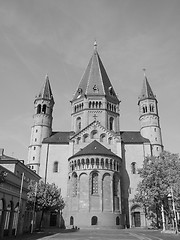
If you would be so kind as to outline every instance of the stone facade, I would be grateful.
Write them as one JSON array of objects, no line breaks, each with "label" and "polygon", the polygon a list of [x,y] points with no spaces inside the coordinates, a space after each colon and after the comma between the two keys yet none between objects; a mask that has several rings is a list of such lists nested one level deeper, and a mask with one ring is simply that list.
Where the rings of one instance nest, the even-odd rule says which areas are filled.
[{"label": "stone facade", "polygon": [[[138,100],[139,110],[140,131],[122,131],[119,124],[120,108],[120,102],[108,76],[98,53],[96,42],[93,53],[88,65],[71,101],[71,127],[69,132],[52,132],[52,115],[54,102],[48,76],[46,77],[45,84],[35,101],[34,109],[35,107],[34,121],[31,134],[31,141],[29,149],[28,166],[36,171],[45,181],[54,182],[61,188],[66,204],[63,214],[66,226],[90,227],[94,226],[117,227],[115,228],[146,226],[145,215],[140,205],[132,202],[140,178],[136,170],[142,166],[144,158],[149,155],[159,155],[163,148],[159,118],[157,100],[153,93],[146,76],[144,78],[143,87]],[[38,103],[42,107],[46,104],[45,111],[37,109]],[[46,125],[44,119],[50,119]],[[35,144],[39,138],[37,149]]]}]

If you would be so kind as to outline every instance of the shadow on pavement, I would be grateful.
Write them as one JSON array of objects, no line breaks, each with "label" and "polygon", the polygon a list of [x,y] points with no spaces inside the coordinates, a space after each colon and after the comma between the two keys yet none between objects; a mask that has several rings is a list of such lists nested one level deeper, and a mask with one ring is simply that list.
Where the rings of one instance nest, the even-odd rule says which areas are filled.
[{"label": "shadow on pavement", "polygon": [[38,239],[49,236],[53,235],[57,233],[67,233],[76,232],[80,230],[78,229],[64,229],[54,228],[50,228],[48,229],[44,229],[41,231],[36,231],[31,234],[32,233],[25,233],[19,236],[4,237],[3,240],[14,240],[12,239],[17,240],[15,239],[19,240],[23,240],[25,239],[27,240],[31,240],[31,239],[33,240]]}]

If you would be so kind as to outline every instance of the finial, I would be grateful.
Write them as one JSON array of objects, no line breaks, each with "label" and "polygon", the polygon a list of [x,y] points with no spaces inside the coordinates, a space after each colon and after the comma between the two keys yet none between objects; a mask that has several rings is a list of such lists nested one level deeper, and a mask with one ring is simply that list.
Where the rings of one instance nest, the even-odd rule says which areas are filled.
[{"label": "finial", "polygon": [[143,67],[144,77],[147,78],[146,75],[146,69],[144,68]]},{"label": "finial", "polygon": [[48,72],[45,77],[45,80],[49,80]]},{"label": "finial", "polygon": [[97,50],[97,43],[95,39],[94,44],[94,50]]}]

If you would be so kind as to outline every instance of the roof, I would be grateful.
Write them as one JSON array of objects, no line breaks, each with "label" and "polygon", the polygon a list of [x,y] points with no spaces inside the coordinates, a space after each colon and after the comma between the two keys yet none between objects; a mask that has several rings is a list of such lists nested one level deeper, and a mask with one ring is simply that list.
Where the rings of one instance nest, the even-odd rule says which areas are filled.
[{"label": "roof", "polygon": [[[122,142],[128,144],[135,144],[150,143],[149,139],[142,137],[139,131],[121,131],[120,134]],[[57,144],[69,144],[70,139],[74,136],[74,132],[70,131],[68,132],[53,132],[51,136],[47,138],[44,139],[42,143]],[[100,144],[103,148],[104,146]],[[109,149],[108,152],[109,154]],[[9,156],[8,159],[10,158]]]},{"label": "roof", "polygon": [[104,96],[111,102],[116,103],[114,104],[119,103],[119,101],[113,88],[105,69],[99,55],[97,51],[97,46],[95,42],[94,47],[94,49],[93,54],[86,69],[82,78],[80,82],[77,90],[74,96],[72,101],[75,100],[82,98],[86,96]]},{"label": "roof", "polygon": [[[12,172],[15,173],[17,164],[22,170],[23,171],[19,171],[18,169],[18,174],[16,171],[16,173],[20,178],[21,176],[20,174],[25,171],[25,174],[28,175],[27,173],[29,173],[31,176],[31,179],[35,178],[34,179],[38,181],[41,177],[36,173],[32,170],[28,168],[28,166],[24,164],[24,160],[20,160],[6,155],[4,155],[4,149],[0,148],[0,168],[5,167],[3,168],[7,169]],[[32,178],[32,176],[33,176],[35,177]]]},{"label": "roof", "polygon": [[156,98],[151,88],[146,76],[145,77],[143,82],[143,86],[141,92],[141,93],[138,99],[139,100],[138,102],[142,100],[149,99],[156,99]]},{"label": "roof", "polygon": [[141,136],[140,132],[138,131],[122,131],[124,132],[120,132],[122,142],[128,144],[135,144],[150,143],[149,139],[147,139]]},{"label": "roof", "polygon": [[53,96],[51,88],[49,79],[48,75],[46,75],[45,82],[39,94],[38,95],[37,97],[36,95],[36,99],[41,99],[52,100],[54,102]]},{"label": "roof", "polygon": [[[28,167],[28,163],[27,165],[24,164],[24,160],[21,160],[9,158],[7,159],[0,159],[0,167],[2,167],[15,174],[19,177],[22,177],[22,173],[24,172],[26,177],[30,176],[30,179],[33,179],[37,181],[40,181],[38,180],[42,178],[33,170]],[[16,173],[17,168],[15,167],[19,166],[18,169],[18,170]]]},{"label": "roof", "polygon": [[119,158],[121,158],[115,154],[109,149],[108,149],[98,142],[98,141],[95,140],[88,145],[75,154],[68,159],[70,159],[74,157],[86,155],[98,155],[109,156]]},{"label": "roof", "polygon": [[53,132],[51,136],[47,138],[44,139],[42,143],[58,144],[69,144],[70,137],[75,133],[71,131],[67,132]]}]

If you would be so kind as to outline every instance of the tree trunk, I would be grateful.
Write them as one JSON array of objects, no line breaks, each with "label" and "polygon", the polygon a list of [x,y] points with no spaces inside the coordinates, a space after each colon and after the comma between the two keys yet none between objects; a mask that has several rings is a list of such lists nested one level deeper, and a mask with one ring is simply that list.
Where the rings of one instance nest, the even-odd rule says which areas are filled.
[{"label": "tree trunk", "polygon": [[41,231],[42,223],[43,218],[44,214],[44,210],[43,208],[40,221],[39,226],[39,231]]},{"label": "tree trunk", "polygon": [[159,230],[159,218],[158,205],[156,203],[156,215],[157,227]]}]

